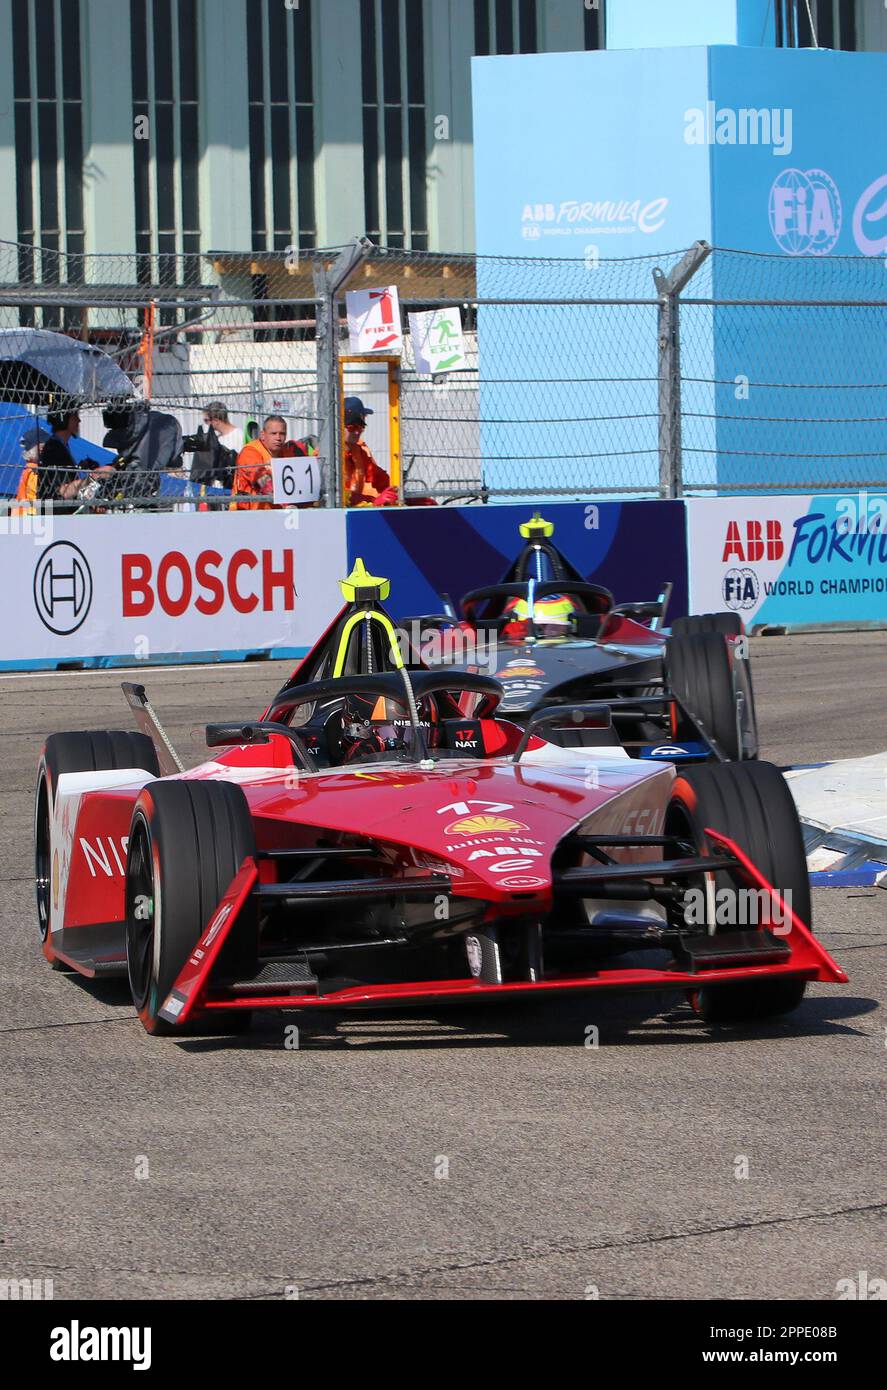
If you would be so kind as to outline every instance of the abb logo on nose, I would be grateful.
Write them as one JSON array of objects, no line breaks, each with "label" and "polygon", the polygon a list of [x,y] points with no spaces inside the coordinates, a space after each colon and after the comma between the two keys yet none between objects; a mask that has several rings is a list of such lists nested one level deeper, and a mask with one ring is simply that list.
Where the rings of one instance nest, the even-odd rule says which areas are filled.
[{"label": "abb logo on nose", "polygon": [[784,546],[780,521],[769,519],[764,523],[754,519],[750,519],[745,522],[745,538],[743,539],[738,522],[732,521],[728,523],[722,561],[725,562],[732,557],[744,562],[755,562],[763,559],[776,560],[783,558]]},{"label": "abb logo on nose", "polygon": [[[274,552],[267,550],[256,552],[245,548],[234,551],[227,560],[218,550],[202,550],[193,561],[180,551],[169,551],[159,562],[155,575],[151,558],[143,553],[123,553],[122,558],[122,612],[124,617],[143,617],[153,612],[156,604],[169,617],[180,617],[191,608],[204,615],[218,614],[227,602],[237,613],[246,614],[256,611],[293,610],[295,591],[293,550],[283,550],[276,568]],[[279,592],[282,601],[274,602]]]}]

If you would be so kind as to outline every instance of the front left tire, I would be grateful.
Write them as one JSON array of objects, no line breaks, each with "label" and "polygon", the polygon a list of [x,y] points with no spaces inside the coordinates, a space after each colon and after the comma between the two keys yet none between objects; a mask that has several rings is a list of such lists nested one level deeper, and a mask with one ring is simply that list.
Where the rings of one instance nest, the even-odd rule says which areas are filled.
[{"label": "front left tire", "polygon": [[[126,872],[126,948],[128,973],[133,1002],[145,1029],[153,1035],[183,1032],[159,1017],[159,1012],[184,965],[245,858],[256,854],[252,819],[242,789],[231,783],[170,779],[147,785],[136,800],[131,823]],[[253,974],[257,951],[258,917],[255,900],[246,899],[215,967],[226,974]],[[237,1032],[248,1025],[249,1012],[222,1015],[219,1031]]]},{"label": "front left tire", "polygon": [[[730,762],[757,758],[757,727],[749,659],[740,653],[740,646],[726,634],[716,631],[701,631],[669,636],[666,647],[665,664],[668,685],[686,710],[700,722],[707,735],[715,739],[725,758]],[[697,739],[699,735],[691,721],[677,712],[673,721],[672,734],[677,739]]]}]

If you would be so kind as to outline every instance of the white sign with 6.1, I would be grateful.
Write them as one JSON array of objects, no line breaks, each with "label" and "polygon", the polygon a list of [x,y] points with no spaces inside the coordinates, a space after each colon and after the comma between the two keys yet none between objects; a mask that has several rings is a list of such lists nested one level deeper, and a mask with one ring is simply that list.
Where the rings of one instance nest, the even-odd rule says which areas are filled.
[{"label": "white sign with 6.1", "polygon": [[276,506],[289,506],[319,501],[321,480],[318,456],[310,455],[272,459],[272,472],[274,484],[273,500]]}]

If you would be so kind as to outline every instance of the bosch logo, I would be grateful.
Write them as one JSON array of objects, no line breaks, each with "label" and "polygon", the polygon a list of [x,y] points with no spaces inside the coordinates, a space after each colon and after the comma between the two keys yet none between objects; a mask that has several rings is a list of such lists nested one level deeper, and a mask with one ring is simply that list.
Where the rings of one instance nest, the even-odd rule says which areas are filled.
[{"label": "bosch logo", "polygon": [[89,611],[93,594],[93,583],[90,567],[83,552],[75,545],[66,541],[56,541],[43,552],[35,570],[33,589],[37,613],[45,627],[57,635],[67,635],[76,631],[83,623]]},{"label": "bosch logo", "polygon": [[[227,603],[238,613],[247,614],[257,611],[293,611],[295,595],[294,555],[292,550],[284,550],[276,562],[273,551],[237,549],[226,562],[220,551],[208,549],[200,552],[193,561],[180,551],[170,551],[161,558],[155,569],[150,557],[142,553],[126,553],[121,557],[122,609],[124,617],[145,617],[158,608],[169,617],[179,618],[191,608],[206,616],[218,614]],[[279,591],[281,603],[274,601]]]},{"label": "bosch logo", "polygon": [[730,610],[751,609],[756,604],[759,594],[759,582],[753,570],[746,568],[731,568],[724,576],[722,586],[724,601]]}]

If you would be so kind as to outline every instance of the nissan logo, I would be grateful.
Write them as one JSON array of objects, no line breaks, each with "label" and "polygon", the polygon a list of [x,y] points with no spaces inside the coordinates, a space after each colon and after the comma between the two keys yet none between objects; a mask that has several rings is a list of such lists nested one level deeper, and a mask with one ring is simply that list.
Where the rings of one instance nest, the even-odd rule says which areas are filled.
[{"label": "nissan logo", "polygon": [[46,548],[37,564],[34,575],[34,599],[37,612],[45,627],[57,635],[68,635],[77,630],[85,620],[91,604],[93,588],[91,571],[83,552],[75,545],[66,541],[57,541]]}]

